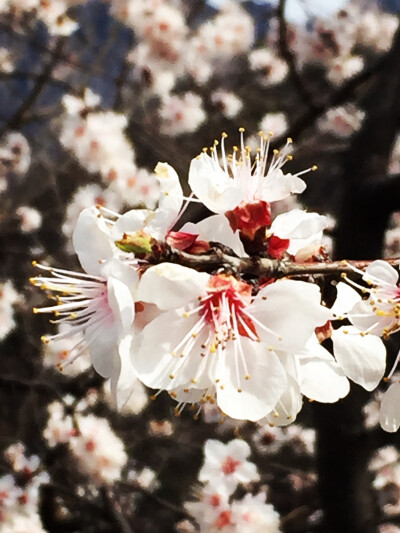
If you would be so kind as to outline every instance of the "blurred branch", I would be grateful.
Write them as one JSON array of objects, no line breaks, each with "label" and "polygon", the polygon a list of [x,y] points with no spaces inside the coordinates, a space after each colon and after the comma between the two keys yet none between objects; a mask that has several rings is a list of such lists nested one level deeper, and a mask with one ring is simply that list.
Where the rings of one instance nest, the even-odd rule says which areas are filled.
[{"label": "blurred branch", "polygon": [[7,131],[10,129],[17,129],[22,125],[25,115],[36,102],[51,77],[52,72],[58,63],[66,40],[61,36],[57,41],[50,60],[45,65],[41,74],[37,77],[36,82],[30,93],[10,119],[7,122],[0,131],[0,137]]},{"label": "blurred branch", "polygon": [[290,48],[288,41],[288,28],[285,15],[286,0],[279,0],[279,5],[277,10],[277,14],[279,22],[279,49],[281,57],[285,60],[288,66],[290,75],[296,90],[303,101],[312,113],[318,111],[318,106],[314,103],[314,99],[313,95],[306,85],[305,81],[298,71],[297,68],[295,55]]},{"label": "blurred branch", "polygon": [[[290,126],[290,135],[298,141],[304,132],[314,124],[317,119],[321,116],[329,109],[340,105],[351,99],[359,88],[382,70],[389,60],[389,53],[381,57],[370,67],[363,70],[357,75],[351,78],[338,89],[330,94],[326,98],[322,98],[319,102],[314,104],[314,108],[307,111],[294,121]],[[276,138],[272,144],[275,148],[286,141],[286,134]]]}]

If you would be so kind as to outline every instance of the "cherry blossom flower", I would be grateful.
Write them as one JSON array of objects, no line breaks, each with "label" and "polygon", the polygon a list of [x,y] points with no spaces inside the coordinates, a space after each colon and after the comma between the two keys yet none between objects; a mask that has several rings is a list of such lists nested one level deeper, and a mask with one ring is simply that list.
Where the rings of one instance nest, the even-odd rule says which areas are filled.
[{"label": "cherry blossom flower", "polygon": [[295,174],[284,174],[281,169],[286,162],[291,158],[291,140],[289,139],[281,152],[275,151],[267,169],[269,146],[269,137],[260,133],[260,149],[253,162],[250,155],[250,149],[244,146],[243,129],[240,129],[241,139],[240,148],[235,148],[231,157],[226,156],[224,143],[227,134],[222,134],[221,147],[222,164],[220,164],[217,148],[218,142],[211,149],[211,156],[204,152],[192,161],[189,173],[189,185],[198,198],[213,212],[223,214],[240,205],[252,202],[271,202],[283,199],[294,193],[302,193],[306,186],[303,180],[298,177],[311,169]]},{"label": "cherry blossom flower", "polygon": [[77,419],[80,433],[70,439],[69,444],[71,451],[78,461],[83,471],[87,473],[95,483],[101,484],[105,482],[110,483],[120,478],[122,469],[125,465],[128,459],[123,442],[112,430],[107,419],[97,417],[91,414],[86,416],[77,414]]},{"label": "cherry blossom flower", "polygon": [[103,376],[110,379],[113,393],[119,403],[124,403],[129,396],[134,373],[129,361],[129,352],[132,339],[132,324],[135,316],[134,301],[134,293],[138,278],[137,270],[118,260],[115,255],[117,249],[110,238],[108,226],[102,218],[98,218],[98,211],[94,208],[83,211],[80,216],[73,237],[75,251],[86,274],[38,265],[41,269],[50,273],[48,277],[39,276],[31,279],[32,283],[47,291],[55,291],[57,304],[53,306],[33,309],[37,313],[53,313],[58,324],[68,324],[71,329],[55,335],[43,337],[45,343],[82,333],[84,338],[76,344],[65,364],[69,364],[84,352],[85,348],[89,348],[92,363],[96,371]]},{"label": "cherry blossom flower", "polygon": [[212,396],[215,390],[218,406],[230,417],[240,419],[257,420],[267,415],[275,406],[287,386],[286,371],[277,353],[281,351],[292,351],[301,350],[317,326],[323,324],[331,315],[330,311],[320,305],[320,293],[316,285],[290,280],[283,280],[267,285],[253,299],[251,286],[228,275],[207,275],[179,265],[165,263],[149,268],[142,276],[138,291],[138,300],[156,304],[163,312],[146,326],[143,330],[139,349],[132,354],[133,364],[141,380],[150,387],[174,392],[178,389],[186,393],[188,402],[194,401],[189,392],[193,390],[198,402],[207,388]]},{"label": "cherry blossom flower", "polygon": [[[369,297],[365,300],[360,299],[349,312],[348,316],[353,325],[364,332],[386,337],[400,329],[400,290],[398,284],[399,273],[386,262],[382,260],[378,260],[372,262],[363,272],[359,271],[362,275],[364,280],[372,287],[370,288],[362,287],[353,282],[350,283],[363,291],[361,292],[369,294]],[[353,267],[356,272],[358,270]]]},{"label": "cherry blossom flower", "polygon": [[243,440],[236,439],[224,444],[217,440],[209,439],[206,443],[204,448],[205,460],[198,477],[200,481],[212,484],[213,488],[218,492],[229,495],[233,493],[239,483],[246,484],[252,481],[258,481],[259,477],[255,464],[247,460],[251,452],[249,445]]}]

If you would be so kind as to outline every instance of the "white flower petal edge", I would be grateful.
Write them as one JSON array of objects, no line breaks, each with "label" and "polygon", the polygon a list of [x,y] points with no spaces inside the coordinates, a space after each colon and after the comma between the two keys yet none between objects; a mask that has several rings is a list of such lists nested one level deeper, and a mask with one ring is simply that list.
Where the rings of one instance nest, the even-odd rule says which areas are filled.
[{"label": "white flower petal edge", "polygon": [[73,245],[83,269],[88,273],[94,275],[99,275],[100,273],[103,261],[111,259],[117,250],[111,238],[109,229],[104,219],[99,216],[99,211],[94,207],[83,209],[79,217],[73,235]]},{"label": "white flower petal edge", "polygon": [[261,343],[256,343],[248,339],[243,339],[242,344],[246,357],[246,363],[249,374],[249,379],[238,382],[234,361],[228,361],[228,354],[225,363],[224,374],[220,373],[217,368],[215,377],[218,382],[217,389],[217,402],[222,411],[232,418],[256,421],[266,416],[275,406],[279,399],[286,390],[287,382],[286,372],[276,353],[268,351],[267,347]]},{"label": "white flower petal edge", "polygon": [[189,185],[194,193],[211,212],[223,214],[237,206],[244,199],[244,193],[237,187],[232,179],[221,168],[218,163],[205,153],[192,160],[189,171]]},{"label": "white flower petal edge", "polygon": [[290,211],[277,216],[271,224],[270,232],[282,239],[290,239],[288,253],[295,255],[302,247],[313,245],[319,245],[322,239],[323,231],[327,225],[327,221],[326,217],[315,213],[308,213],[298,209],[294,209]]},{"label": "white flower petal edge", "polygon": [[369,279],[372,283],[377,284],[381,283],[385,285],[397,285],[399,277],[398,272],[390,265],[386,261],[380,260],[376,260],[368,265],[366,269],[363,277],[367,282]]},{"label": "white flower petal edge", "polygon": [[361,301],[361,297],[358,292],[351,288],[348,284],[343,282],[339,282],[336,287],[337,291],[337,296],[334,304],[331,309],[332,313],[337,317],[344,315],[352,309],[357,303]]},{"label": "white flower petal edge", "polygon": [[118,218],[113,229],[112,234],[115,240],[119,240],[124,233],[133,233],[137,231],[142,230],[154,238],[159,240],[163,240],[168,232],[179,218],[179,214],[183,201],[183,194],[178,175],[172,167],[166,163],[158,163],[155,170],[160,186],[160,196],[159,205],[154,211],[145,209],[136,210],[136,209],[131,210]]},{"label": "white flower petal edge", "polygon": [[396,432],[400,426],[400,382],[396,382],[391,384],[389,388],[385,393],[382,399],[380,410],[380,424],[383,429],[388,432]]},{"label": "white flower petal edge", "polygon": [[384,375],[386,363],[386,349],[381,339],[374,335],[364,335],[356,328],[352,326],[345,326],[333,331],[332,336],[335,358],[344,371],[347,377],[367,390],[371,391],[377,387]]},{"label": "white flower petal edge", "polygon": [[111,375],[111,392],[116,404],[117,408],[120,409],[127,403],[130,397],[138,379],[135,371],[132,365],[130,353],[132,347],[133,337],[131,334],[127,334],[119,341],[118,352],[119,357],[115,367]]},{"label": "white flower petal edge", "polygon": [[249,307],[249,312],[269,328],[269,332],[260,328],[258,332],[259,336],[267,345],[279,350],[296,351],[302,348],[314,332],[315,327],[323,325],[333,317],[330,310],[320,305],[321,295],[318,286],[305,282],[283,279],[268,285],[260,291],[254,301]]},{"label": "white flower petal edge", "polygon": [[163,310],[180,308],[205,293],[205,287],[210,277],[207,273],[198,272],[190,268],[175,264],[169,263],[162,263],[147,269],[141,278],[137,296],[138,300],[149,303],[153,303]]},{"label": "white flower petal edge", "polygon": [[307,343],[305,349],[299,352],[298,357],[300,368],[300,377],[301,375],[300,389],[303,394],[310,399],[325,403],[333,403],[344,397],[349,393],[350,387],[349,382],[343,370],[328,351],[320,345],[314,334]]},{"label": "white flower petal edge", "polygon": [[288,377],[287,387],[277,403],[270,413],[266,417],[266,421],[271,425],[286,426],[294,422],[302,407],[303,400],[298,381],[289,374]]}]

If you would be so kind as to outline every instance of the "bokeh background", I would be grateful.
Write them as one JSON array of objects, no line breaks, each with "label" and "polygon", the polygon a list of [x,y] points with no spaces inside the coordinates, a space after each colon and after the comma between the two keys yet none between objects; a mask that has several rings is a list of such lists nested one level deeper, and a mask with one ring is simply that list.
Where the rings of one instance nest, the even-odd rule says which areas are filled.
[{"label": "bokeh background", "polygon": [[[273,1],[171,0],[0,0],[0,451],[0,531],[6,533],[120,532],[160,533],[201,531],[185,503],[202,499],[203,485],[197,480],[208,438],[228,442],[240,435],[249,445],[261,479],[238,490],[236,498],[262,492],[280,515],[280,530],[287,533],[395,533],[400,531],[400,440],[397,434],[387,435],[378,426],[379,392],[371,395],[354,386],[348,398],[332,406],[306,403],[296,423],[281,429],[262,422],[241,424],[225,419],[209,404],[199,412],[186,408],[176,417],[174,401],[162,393],[155,401],[139,381],[129,403],[120,413],[114,408],[107,385],[90,367],[86,353],[63,374],[56,369],[74,345],[69,339],[43,345],[42,334],[56,331],[44,315],[32,314],[32,307],[45,305],[45,295],[28,283],[35,270],[31,261],[80,270],[70,241],[74,225],[82,208],[97,204],[121,213],[133,207],[155,207],[159,195],[153,169],[159,160],[175,167],[185,188],[190,160],[226,132],[230,147],[238,142],[238,127],[245,127],[248,146],[256,148],[258,131],[273,132],[273,148],[279,148],[289,135],[295,142],[294,158],[287,167],[299,170],[318,164],[318,171],[306,175],[307,187],[300,206],[330,216],[325,243],[333,258],[362,259],[400,256],[400,51],[399,0],[287,0]],[[194,203],[185,214],[186,220],[198,221],[208,213]],[[393,336],[388,344],[389,355],[398,352],[399,337]],[[211,531],[246,531],[221,524]],[[275,210],[296,207],[299,199],[292,199]],[[279,531],[274,526],[253,531]]]}]

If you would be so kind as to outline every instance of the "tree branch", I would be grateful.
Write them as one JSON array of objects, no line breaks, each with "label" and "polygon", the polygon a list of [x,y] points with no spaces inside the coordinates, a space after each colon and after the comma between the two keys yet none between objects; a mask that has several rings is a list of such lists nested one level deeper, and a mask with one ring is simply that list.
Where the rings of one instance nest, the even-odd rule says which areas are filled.
[{"label": "tree branch", "polygon": [[[360,270],[364,270],[369,265],[371,261],[352,261],[351,266],[347,260],[322,263],[297,263],[257,257],[236,257],[223,252],[219,249],[215,249],[208,255],[195,255],[174,249],[167,249],[162,256],[148,257],[148,261],[153,264],[158,264],[164,262],[169,262],[179,264],[191,268],[207,272],[213,272],[219,269],[230,269],[235,272],[241,274],[245,274],[260,278],[265,277],[279,278],[288,277],[296,277],[308,275],[337,275],[354,273],[354,267]],[[389,259],[388,263],[397,267],[400,263],[400,259]]]}]

